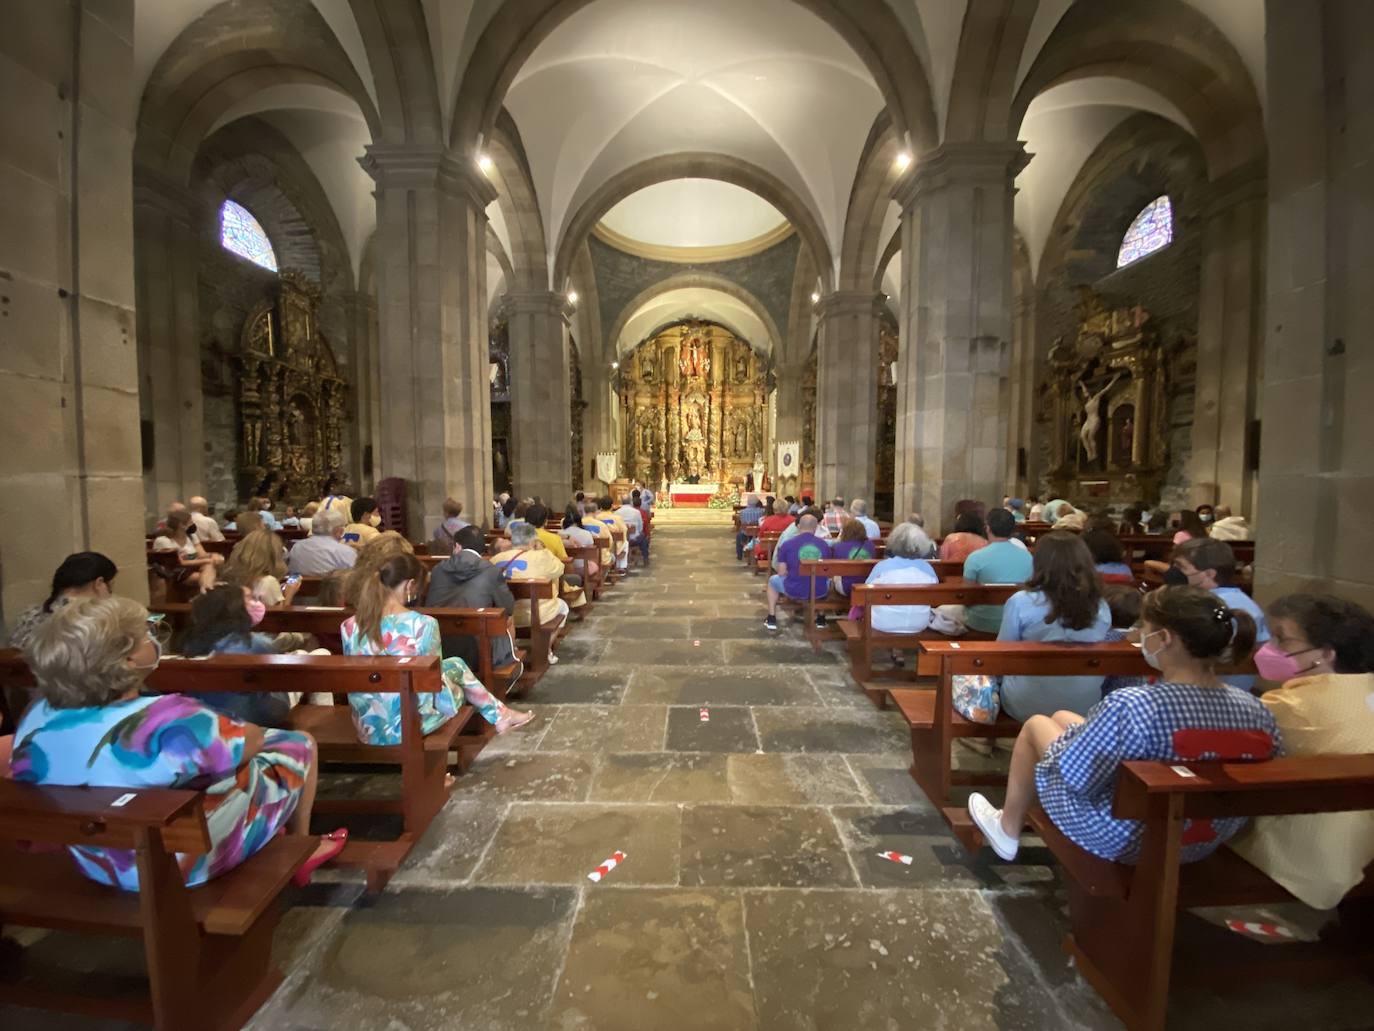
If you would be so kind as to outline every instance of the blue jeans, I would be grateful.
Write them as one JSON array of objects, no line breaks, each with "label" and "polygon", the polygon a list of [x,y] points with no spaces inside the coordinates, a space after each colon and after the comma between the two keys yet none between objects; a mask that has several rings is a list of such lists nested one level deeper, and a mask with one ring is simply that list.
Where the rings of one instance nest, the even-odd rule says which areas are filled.
[{"label": "blue jeans", "polygon": [[736,534],[736,543],[737,559],[743,559],[745,546],[746,542],[752,538],[742,530]]}]

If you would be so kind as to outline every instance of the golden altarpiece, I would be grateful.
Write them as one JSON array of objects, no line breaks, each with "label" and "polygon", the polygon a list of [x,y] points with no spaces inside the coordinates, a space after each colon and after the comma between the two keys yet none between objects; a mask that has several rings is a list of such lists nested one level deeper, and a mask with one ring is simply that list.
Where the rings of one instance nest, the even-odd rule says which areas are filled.
[{"label": "golden altarpiece", "polygon": [[333,351],[317,326],[321,290],[299,273],[288,269],[280,274],[276,297],[263,300],[250,311],[241,333],[239,353],[233,358],[238,371],[237,404],[240,434],[238,477],[241,497],[264,492],[263,484],[271,484],[272,495],[295,501],[315,496],[324,480],[343,466],[342,432],[347,384],[339,374]]},{"label": "golden altarpiece", "polygon": [[700,482],[705,483],[743,483],[751,471],[762,467],[769,450],[767,413],[768,365],[745,342],[720,325],[693,321],[671,326],[643,343],[622,361],[618,383],[623,432],[623,470],[642,483]]},{"label": "golden altarpiece", "polygon": [[1168,467],[1168,406],[1175,349],[1162,342],[1145,309],[1139,306],[1112,308],[1094,291],[1083,287],[1075,313],[1079,323],[1076,338],[1071,344],[1057,338],[1049,353],[1046,374],[1039,388],[1040,416],[1050,431],[1051,461],[1048,477],[1053,495],[1085,502],[1093,499],[1122,502],[1159,496]]}]

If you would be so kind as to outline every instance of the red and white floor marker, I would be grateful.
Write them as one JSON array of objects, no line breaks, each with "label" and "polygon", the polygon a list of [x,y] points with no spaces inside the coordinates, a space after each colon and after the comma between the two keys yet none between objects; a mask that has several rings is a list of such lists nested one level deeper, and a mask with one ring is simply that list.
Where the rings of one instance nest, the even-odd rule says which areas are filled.
[{"label": "red and white floor marker", "polygon": [[700,722],[709,722],[709,708],[703,707],[699,710]]},{"label": "red and white floor marker", "polygon": [[588,875],[588,879],[594,883],[599,882],[612,870],[627,857],[622,851],[617,850],[599,866]]},{"label": "red and white floor marker", "polygon": [[1290,930],[1280,925],[1263,922],[1249,922],[1233,919],[1226,921],[1226,926],[1235,932],[1261,938],[1268,938],[1278,940],[1291,940],[1294,936]]},{"label": "red and white floor marker", "polygon": [[878,852],[879,857],[883,858],[895,863],[899,863],[908,866],[912,864],[913,860],[911,856],[891,851]]}]

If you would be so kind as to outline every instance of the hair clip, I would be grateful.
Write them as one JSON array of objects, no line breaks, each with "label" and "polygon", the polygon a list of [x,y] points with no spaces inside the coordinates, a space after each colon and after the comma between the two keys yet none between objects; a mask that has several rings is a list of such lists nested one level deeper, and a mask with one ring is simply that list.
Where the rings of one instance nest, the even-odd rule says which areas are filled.
[{"label": "hair clip", "polygon": [[1214,610],[1214,617],[1218,622],[1222,622],[1228,620],[1228,610],[1223,607],[1219,607]]}]

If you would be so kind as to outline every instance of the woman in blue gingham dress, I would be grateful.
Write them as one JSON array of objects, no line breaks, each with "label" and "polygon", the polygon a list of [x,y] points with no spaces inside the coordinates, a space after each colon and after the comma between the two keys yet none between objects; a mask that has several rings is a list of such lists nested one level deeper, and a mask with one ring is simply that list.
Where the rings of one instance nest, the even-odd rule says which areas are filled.
[{"label": "woman in blue gingham dress", "polygon": [[[1254,623],[1246,613],[1226,607],[1207,591],[1191,587],[1164,587],[1144,598],[1139,644],[1147,661],[1161,671],[1161,683],[1126,688],[1110,694],[1083,719],[1066,711],[1027,720],[1015,743],[1005,806],[1000,811],[978,792],[969,797],[969,813],[999,857],[1014,859],[1027,812],[1036,798],[1059,830],[1083,849],[1108,860],[1130,863],[1138,858],[1144,826],[1138,821],[1114,818],[1111,810],[1120,763],[1132,760],[1175,762],[1213,758],[1263,760],[1283,754],[1279,730],[1268,710],[1254,696],[1220,682],[1213,667],[1227,655],[1248,655],[1254,639]],[[1209,854],[1244,825],[1244,817],[1184,825],[1182,859],[1193,862]]]}]

